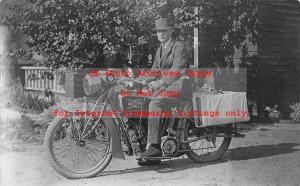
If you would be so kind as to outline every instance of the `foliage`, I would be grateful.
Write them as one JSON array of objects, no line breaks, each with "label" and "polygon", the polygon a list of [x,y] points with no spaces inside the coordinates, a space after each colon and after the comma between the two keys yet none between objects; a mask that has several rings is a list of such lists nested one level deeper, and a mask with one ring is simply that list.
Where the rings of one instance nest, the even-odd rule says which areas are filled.
[{"label": "foliage", "polygon": [[291,105],[290,106],[290,107],[293,111],[290,116],[290,117],[294,122],[299,123],[300,123],[300,102],[298,103],[294,103]]},{"label": "foliage", "polygon": [[11,103],[7,103],[8,105],[21,107],[23,109],[28,110],[32,110],[36,111],[41,112],[45,109],[49,108],[52,104],[53,106],[55,101],[54,99],[49,99],[41,94],[36,92],[31,92],[25,91],[21,84],[18,82],[7,87],[8,91],[7,96],[7,100]]},{"label": "foliage", "polygon": [[279,122],[279,121],[281,118],[281,112],[275,109],[279,106],[277,105],[276,105],[272,108],[267,106],[265,109],[267,112],[268,110],[268,115],[272,122]]},{"label": "foliage", "polygon": [[[131,45],[134,54],[133,61],[137,64],[146,59],[147,54],[154,54],[156,47],[156,39],[154,34],[151,30],[154,26],[154,21],[159,15],[172,17],[179,27],[186,26],[194,26],[206,30],[211,33],[212,38],[215,42],[214,51],[219,66],[228,66],[226,58],[234,53],[234,48],[243,48],[244,56],[247,56],[247,48],[244,40],[248,39],[255,44],[256,41],[255,24],[255,0],[189,0],[134,0],[68,0],[64,1],[60,0],[55,1],[49,0],[27,0],[29,4],[19,6],[15,5],[11,7],[16,13],[8,16],[3,19],[2,24],[13,30],[20,30],[27,35],[26,44],[31,47],[32,51],[47,57],[45,64],[50,67],[61,67],[63,66],[72,68],[90,64],[95,67],[102,67],[105,65],[103,61],[105,57],[116,53],[121,46],[127,45]],[[194,7],[198,7],[197,12]]]},{"label": "foliage", "polygon": [[[175,9],[178,14],[176,14],[177,22],[181,22],[185,25],[197,26],[197,27],[210,33],[211,40],[215,42],[213,46],[214,50],[214,59],[219,67],[227,67],[228,65],[232,65],[232,57],[234,53],[234,47],[243,51],[243,55],[241,60],[245,61],[245,58],[249,57],[247,46],[247,39],[249,43],[257,44],[257,35],[255,26],[256,22],[256,2],[251,0],[250,1],[224,0],[213,0],[209,1],[203,0],[201,1],[182,1],[187,3],[181,5],[181,7]],[[193,11],[195,5],[199,6],[198,11],[199,19],[195,18]]]}]

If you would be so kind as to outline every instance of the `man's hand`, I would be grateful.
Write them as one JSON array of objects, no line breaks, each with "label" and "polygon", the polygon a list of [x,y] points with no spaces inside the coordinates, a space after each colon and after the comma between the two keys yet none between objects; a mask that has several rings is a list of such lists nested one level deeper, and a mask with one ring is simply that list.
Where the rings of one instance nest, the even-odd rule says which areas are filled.
[{"label": "man's hand", "polygon": [[142,82],[145,84],[148,84],[152,81],[154,81],[155,77],[151,77],[146,79]]},{"label": "man's hand", "polygon": [[166,88],[166,84],[161,80],[157,80],[159,81],[154,81],[150,82],[149,87],[150,89],[155,90],[159,90],[157,89],[164,90]]},{"label": "man's hand", "polygon": [[124,81],[123,84],[124,87],[127,88],[132,88],[134,86],[134,82],[132,81]]}]

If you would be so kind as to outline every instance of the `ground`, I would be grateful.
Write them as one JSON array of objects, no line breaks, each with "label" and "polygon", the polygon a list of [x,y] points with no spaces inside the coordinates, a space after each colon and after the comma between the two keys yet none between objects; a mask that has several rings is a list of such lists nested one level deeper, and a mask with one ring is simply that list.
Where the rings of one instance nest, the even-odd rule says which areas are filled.
[{"label": "ground", "polygon": [[255,124],[242,125],[252,129],[244,133],[246,138],[234,138],[229,149],[220,161],[211,163],[201,164],[196,164],[186,157],[163,161],[163,164],[159,166],[143,167],[138,166],[134,157],[130,157],[126,156],[126,160],[113,159],[109,166],[98,176],[94,178],[75,180],[69,180],[56,173],[50,166],[45,156],[45,151],[43,145],[37,142],[31,143],[20,143],[14,148],[0,150],[0,167],[0,186],[7,186],[22,185],[31,186],[44,186],[57,185],[68,186],[87,185],[91,186],[106,185],[210,185],[214,186],[223,185],[268,185],[272,186],[279,185],[290,185],[295,186],[300,185],[300,124],[293,124],[280,123],[271,125]]}]

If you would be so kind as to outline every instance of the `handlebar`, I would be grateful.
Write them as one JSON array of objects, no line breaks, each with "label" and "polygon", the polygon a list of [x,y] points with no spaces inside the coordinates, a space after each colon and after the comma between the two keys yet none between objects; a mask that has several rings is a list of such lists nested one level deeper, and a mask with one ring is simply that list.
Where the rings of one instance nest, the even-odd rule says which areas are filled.
[{"label": "handlebar", "polygon": [[[143,87],[147,87],[148,86],[150,82],[147,82],[147,80],[151,80],[155,78],[147,78],[147,79],[143,81],[128,77],[123,77],[121,78],[116,82],[118,83],[122,83],[124,81],[131,81],[143,86]],[[151,90],[155,93],[151,96],[147,98],[151,98],[149,99],[154,98],[157,96],[157,90]]]},{"label": "handlebar", "polygon": [[132,78],[127,77],[123,77],[121,78],[116,82],[118,83],[122,83],[124,81],[131,81],[144,86],[148,86],[149,83],[145,82],[146,81],[142,81]]}]

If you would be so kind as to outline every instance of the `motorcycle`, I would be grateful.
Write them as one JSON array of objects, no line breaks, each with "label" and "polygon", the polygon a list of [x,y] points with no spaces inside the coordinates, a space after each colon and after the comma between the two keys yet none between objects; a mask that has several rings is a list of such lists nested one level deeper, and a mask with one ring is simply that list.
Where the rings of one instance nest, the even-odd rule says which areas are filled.
[{"label": "motorcycle", "polygon": [[[113,75],[104,75],[99,71],[96,76],[85,76],[84,81],[84,89],[87,94],[93,94],[97,92],[99,96],[95,101],[89,101],[86,97],[78,100],[73,104],[59,106],[61,110],[68,114],[55,117],[49,126],[46,132],[44,142],[45,142],[47,155],[51,165],[58,173],[65,177],[72,179],[94,177],[103,171],[109,164],[113,158],[125,159],[122,142],[125,144],[125,152],[130,156],[146,150],[147,136],[147,118],[137,117],[125,117],[123,113],[124,109],[123,101],[124,97],[120,97],[119,92],[114,89],[125,80],[134,82],[144,87],[148,85],[146,82],[135,79],[131,77],[120,77]],[[181,100],[176,107],[172,108],[173,116],[161,118],[164,125],[161,146],[163,156],[154,159],[169,159],[179,157],[185,155],[197,163],[205,163],[219,160],[224,154],[228,148],[233,137],[244,137],[238,133],[235,124],[231,124],[203,127],[196,127],[194,118],[186,117],[176,117],[175,111],[179,108],[187,111],[193,108],[191,100]],[[133,99],[140,99],[140,103],[132,104],[141,110],[148,107],[150,97],[132,97]],[[96,113],[103,113],[110,110],[114,111],[114,113],[106,113],[106,117]],[[90,82],[94,82],[94,86],[90,86]]]}]

